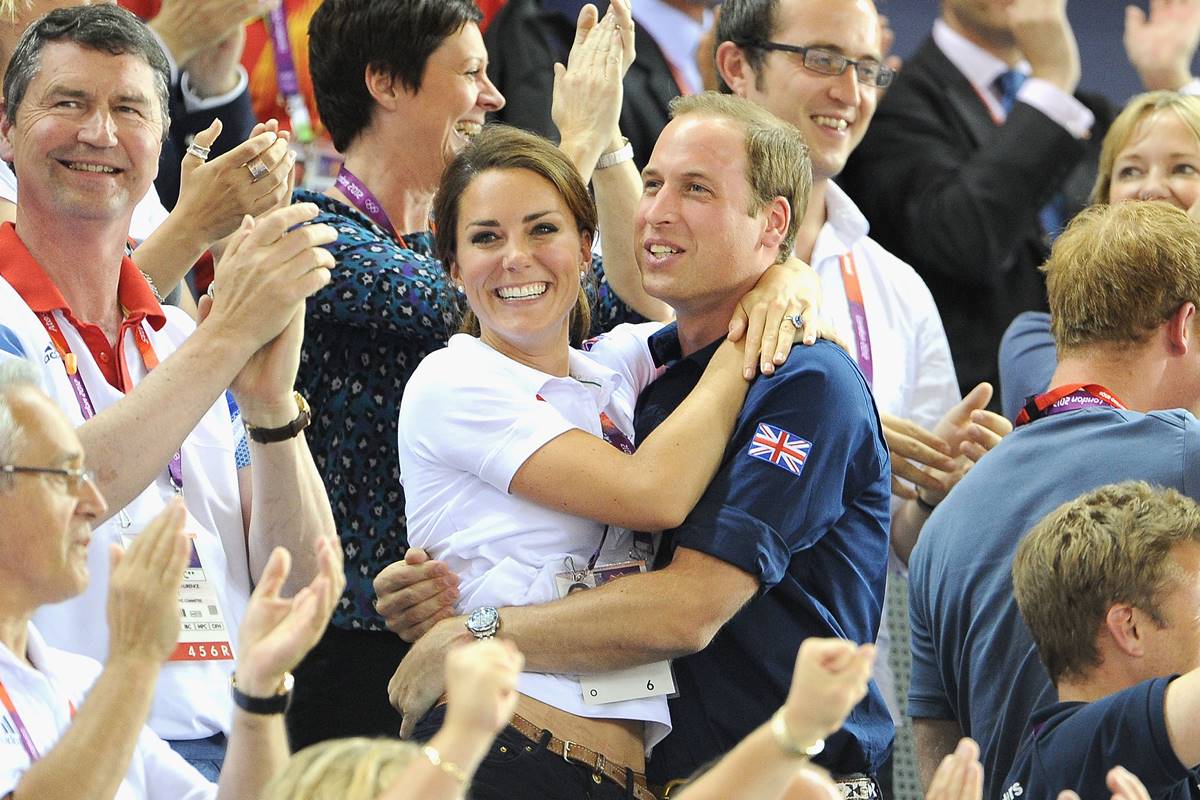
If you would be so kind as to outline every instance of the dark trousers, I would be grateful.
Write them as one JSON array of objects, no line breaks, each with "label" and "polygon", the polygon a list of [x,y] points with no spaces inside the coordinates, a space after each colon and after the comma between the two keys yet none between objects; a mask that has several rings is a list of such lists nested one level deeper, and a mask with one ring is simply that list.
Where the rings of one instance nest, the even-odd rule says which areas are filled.
[{"label": "dark trousers", "polygon": [[[509,726],[500,732],[472,780],[468,797],[473,800],[625,800],[632,797],[632,793],[603,777],[597,784],[590,769],[552,754],[545,749],[544,743],[534,743]],[[439,730],[444,719],[445,705],[437,707],[418,723],[413,736],[419,741],[427,741]]]},{"label": "dark trousers", "polygon": [[330,626],[319,642],[294,672],[295,682],[292,706],[285,718],[292,751],[333,738],[356,736],[395,738],[399,733],[401,717],[388,700],[387,685],[409,646],[389,631],[356,631]]}]

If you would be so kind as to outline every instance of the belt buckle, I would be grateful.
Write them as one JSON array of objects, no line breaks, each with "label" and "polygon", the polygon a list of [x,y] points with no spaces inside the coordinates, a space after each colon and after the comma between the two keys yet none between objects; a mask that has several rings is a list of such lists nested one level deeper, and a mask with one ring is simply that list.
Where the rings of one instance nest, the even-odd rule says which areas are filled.
[{"label": "belt buckle", "polygon": [[569,763],[569,752],[571,748],[575,743],[569,740],[565,740],[564,743],[563,760]]}]

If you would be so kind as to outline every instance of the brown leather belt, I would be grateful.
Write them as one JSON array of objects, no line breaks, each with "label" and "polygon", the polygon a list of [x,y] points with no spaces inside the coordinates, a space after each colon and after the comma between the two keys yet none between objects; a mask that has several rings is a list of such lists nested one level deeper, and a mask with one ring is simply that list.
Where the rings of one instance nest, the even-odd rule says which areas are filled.
[{"label": "brown leather belt", "polygon": [[[627,772],[632,775],[632,793],[635,800],[656,800],[655,795],[647,787],[644,775],[608,759],[602,754],[570,741],[565,741],[551,734],[545,746],[548,752],[563,757],[566,761],[581,764],[592,770],[594,782],[599,783],[602,775],[623,789],[629,790],[629,783],[626,778]],[[511,726],[524,737],[535,743],[541,743],[546,731],[520,716],[514,714],[510,722]]]}]

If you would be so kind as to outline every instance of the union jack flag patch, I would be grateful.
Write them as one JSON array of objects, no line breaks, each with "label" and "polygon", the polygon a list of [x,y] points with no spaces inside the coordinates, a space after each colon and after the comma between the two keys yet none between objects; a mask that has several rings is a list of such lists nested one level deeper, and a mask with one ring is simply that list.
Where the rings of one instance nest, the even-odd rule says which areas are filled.
[{"label": "union jack flag patch", "polygon": [[747,452],[749,456],[766,461],[790,472],[796,476],[800,476],[810,452],[812,443],[777,427],[760,422]]}]

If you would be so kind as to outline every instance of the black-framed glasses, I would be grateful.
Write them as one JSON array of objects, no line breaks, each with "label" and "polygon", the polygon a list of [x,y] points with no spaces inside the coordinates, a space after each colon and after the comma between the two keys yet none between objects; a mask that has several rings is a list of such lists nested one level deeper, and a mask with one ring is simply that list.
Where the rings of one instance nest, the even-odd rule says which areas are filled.
[{"label": "black-framed glasses", "polygon": [[819,47],[805,47],[762,40],[735,42],[739,47],[751,47],[771,51],[778,51],[797,54],[803,57],[803,65],[810,70],[824,75],[841,76],[849,66],[854,68],[858,82],[868,86],[884,88],[890,85],[896,74],[894,70],[873,59],[853,60],[838,52]]},{"label": "black-framed glasses", "polygon": [[87,469],[36,467],[12,465],[0,465],[0,474],[45,474],[60,477],[71,492],[78,492],[87,483],[95,484],[95,475],[94,471]]}]

